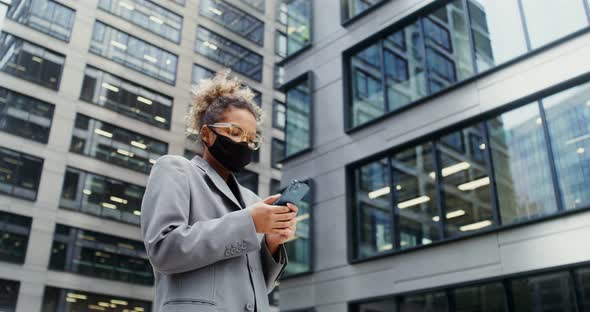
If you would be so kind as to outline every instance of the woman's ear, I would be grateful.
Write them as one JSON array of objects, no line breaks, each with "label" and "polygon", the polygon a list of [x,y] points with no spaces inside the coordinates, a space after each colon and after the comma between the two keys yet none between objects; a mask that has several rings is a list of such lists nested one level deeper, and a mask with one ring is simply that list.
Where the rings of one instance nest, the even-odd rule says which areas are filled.
[{"label": "woman's ear", "polygon": [[200,133],[201,139],[205,145],[207,147],[211,145],[213,143],[214,139],[212,131],[207,126],[203,126],[201,129]]}]

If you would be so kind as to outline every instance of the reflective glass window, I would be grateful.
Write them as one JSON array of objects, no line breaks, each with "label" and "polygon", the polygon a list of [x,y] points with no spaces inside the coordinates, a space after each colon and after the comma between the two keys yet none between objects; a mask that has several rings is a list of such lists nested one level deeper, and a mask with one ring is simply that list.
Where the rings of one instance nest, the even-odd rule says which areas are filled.
[{"label": "reflective glass window", "polygon": [[312,198],[311,181],[305,182],[310,186],[310,190],[302,200],[296,204],[299,209],[296,219],[297,219],[297,227],[294,239],[285,243],[285,246],[289,260],[289,264],[286,268],[283,276],[287,277],[287,276],[309,272],[311,271],[312,252],[311,245],[312,238],[311,237],[312,233],[310,228],[312,212]]},{"label": "reflective glass window", "polygon": [[500,282],[495,282],[486,284],[463,287],[452,290],[452,297],[454,301],[454,312],[499,312],[508,311],[506,293],[503,284]]},{"label": "reflective glass window", "polygon": [[519,312],[548,311],[563,311],[561,312],[577,311],[572,278],[569,272],[560,272],[543,275],[516,279],[511,281],[512,295],[514,303],[514,310]]},{"label": "reflective glass window", "polygon": [[246,170],[242,170],[240,171],[235,173],[235,176],[239,184],[257,194],[258,192],[258,174],[254,172]]},{"label": "reflective glass window", "polygon": [[173,102],[172,98],[151,89],[146,88],[130,81],[101,70],[95,67],[87,66],[85,72],[80,99],[98,105],[127,116],[160,128],[169,129]]},{"label": "reflective glass window", "polygon": [[142,242],[136,241],[92,231],[57,224],[54,235],[50,258],[49,269],[68,272],[105,279],[149,286],[153,285],[153,271],[148,259]]},{"label": "reflective glass window", "polygon": [[61,207],[100,217],[124,222],[139,225],[141,212],[141,202],[145,191],[145,187],[140,186],[92,173],[69,167],[68,167],[65,174],[60,203]]},{"label": "reflective glass window", "polygon": [[107,295],[87,292],[78,290],[58,288],[47,286],[44,291],[42,307],[43,312],[83,311],[96,311],[127,312],[134,311],[141,312],[151,312],[151,302],[117,296]]},{"label": "reflective glass window", "polygon": [[273,168],[280,169],[282,168],[282,164],[280,163],[284,157],[285,148],[285,144],[284,141],[274,138],[272,138],[271,145],[271,164]]},{"label": "reflective glass window", "polygon": [[247,4],[260,11],[264,13],[265,11],[265,0],[239,0],[242,2]]},{"label": "reflective glass window", "polygon": [[445,312],[449,311],[448,302],[445,292],[438,292],[430,293],[413,295],[402,297],[400,301],[399,310],[401,312],[415,312],[419,311],[424,312]]},{"label": "reflective glass window", "polygon": [[311,148],[311,109],[312,101],[310,76],[306,76],[305,78],[295,83],[291,86],[285,89],[286,101],[285,141],[285,156],[288,157],[296,154]]},{"label": "reflective glass window", "polygon": [[346,5],[345,18],[349,19],[364,12],[379,3],[384,2],[384,0],[347,0],[346,2],[342,2]]},{"label": "reflective glass window", "polygon": [[228,29],[238,34],[244,38],[253,42],[263,47],[264,42],[264,23],[252,15],[234,6],[227,2],[219,0],[200,0],[200,15],[208,18]]},{"label": "reflective glass window", "polygon": [[213,78],[215,74],[215,72],[199,65],[195,64],[193,64],[192,79],[192,84],[197,84],[201,81],[200,80]]},{"label": "reflective glass window", "polygon": [[77,114],[75,122],[75,126],[70,146],[70,152],[76,153],[88,156],[119,166],[144,173],[148,173],[157,158],[166,154],[168,149],[168,144],[164,142],[144,136],[135,132],[128,130],[83,115]]},{"label": "reflective glass window", "polygon": [[178,57],[169,52],[147,42],[101,22],[97,21],[95,23],[90,45],[90,52],[104,57],[129,68],[171,85],[175,85]]},{"label": "reflective glass window", "polygon": [[69,41],[74,23],[75,14],[74,10],[55,1],[49,0],[12,0],[7,13],[7,17],[17,22],[30,27],[60,40]]},{"label": "reflective glass window", "polygon": [[15,312],[20,285],[20,282],[8,280],[0,279],[0,310],[7,312]]},{"label": "reflective glass window", "polygon": [[51,51],[45,48],[9,34],[3,31],[0,35],[0,57],[3,61],[0,65],[0,70],[9,74],[39,85],[55,90],[59,89],[63,67],[65,60],[65,56]]},{"label": "reflective glass window", "polygon": [[236,72],[244,75],[256,81],[262,81],[262,77],[263,57],[260,55],[218,34],[200,26],[197,28],[197,37],[195,51],[200,54],[210,59],[230,68]]},{"label": "reflective glass window", "polygon": [[6,148],[0,147],[0,193],[28,200],[36,200],[43,164],[43,159],[30,155],[14,151]]},{"label": "reflective glass window", "polygon": [[[32,218],[5,212],[0,212],[0,261],[9,262],[19,264],[24,264],[26,255],[32,220]],[[0,310],[3,306],[0,304]],[[0,298],[0,303],[3,302]]]},{"label": "reflective glass window", "polygon": [[54,105],[4,88],[0,87],[0,130],[15,135],[43,143],[47,143],[48,141],[54,110]]},{"label": "reflective glass window", "polygon": [[288,0],[286,3],[287,25],[288,32],[287,33],[287,55],[291,55],[310,45],[311,45],[311,26],[312,0]]},{"label": "reflective glass window", "polygon": [[274,99],[273,104],[273,114],[272,123],[273,127],[277,129],[284,130],[286,121],[285,118],[286,109],[285,104],[280,102]]},{"label": "reflective glass window", "polygon": [[579,301],[581,305],[580,309],[583,311],[587,311],[590,307],[590,268],[582,268],[575,271],[575,277],[577,280],[577,284],[579,288],[578,293],[580,297]]}]

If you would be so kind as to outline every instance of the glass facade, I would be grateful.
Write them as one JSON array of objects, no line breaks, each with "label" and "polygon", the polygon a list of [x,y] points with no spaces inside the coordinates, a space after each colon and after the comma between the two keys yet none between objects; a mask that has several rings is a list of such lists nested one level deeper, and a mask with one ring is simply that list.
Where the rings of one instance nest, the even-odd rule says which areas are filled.
[{"label": "glass facade", "polygon": [[348,20],[364,12],[378,4],[379,4],[387,0],[345,0],[341,2],[344,7],[343,9],[344,13],[344,20]]},{"label": "glass facade", "polygon": [[258,194],[258,191],[259,177],[257,173],[247,170],[242,170],[240,171],[235,173],[235,176],[240,185],[241,185],[255,193]]},{"label": "glass facade", "polygon": [[65,60],[63,55],[53,52],[45,48],[22,39],[5,32],[0,33],[0,57],[3,61],[0,64],[0,70],[11,75],[54,90],[58,90]]},{"label": "glass facade", "polygon": [[98,105],[127,116],[160,128],[169,129],[173,103],[173,99],[170,97],[127,80],[91,66],[86,66],[85,73],[80,98],[84,101]]},{"label": "glass facade", "polygon": [[587,275],[588,267],[567,269],[537,274],[524,273],[517,277],[507,278],[499,278],[493,281],[483,282],[473,282],[466,286],[448,287],[443,290],[409,295],[400,295],[351,305],[351,312],[380,312],[401,311],[414,312],[418,311],[443,312],[462,312],[485,311],[502,312],[514,311],[523,312],[552,311],[573,312],[584,311],[588,306],[587,291],[590,284]]},{"label": "glass facade", "polygon": [[[30,234],[32,218],[5,212],[0,212],[0,261],[22,264],[24,263]],[[0,304],[0,311],[3,305]]]},{"label": "glass facade", "polygon": [[[589,143],[590,123],[590,83],[585,83],[554,94],[441,135],[434,135],[426,142],[392,152],[390,156],[363,164],[354,169],[355,199],[353,213],[355,258],[366,258],[390,251],[424,245],[505,225],[518,223],[571,210],[590,207],[590,194],[588,190],[590,171]],[[556,174],[552,176],[552,166]]]},{"label": "glass facade", "polygon": [[285,145],[284,141],[281,140],[276,138],[272,138],[271,145],[271,164],[273,168],[277,169],[281,169],[282,167],[281,161],[283,160],[284,156],[285,149]]},{"label": "glass facade", "polygon": [[219,0],[200,0],[200,15],[208,18],[246,39],[255,43],[260,46],[264,46],[264,23],[260,20],[244,11],[239,9],[227,2]]},{"label": "glass facade", "polygon": [[166,154],[168,149],[168,144],[116,126],[83,115],[77,114],[75,122],[75,126],[70,146],[70,152],[92,157],[118,166],[148,174],[157,158]]},{"label": "glass facade", "polygon": [[[296,204],[299,209],[296,219],[297,219],[297,227],[294,239],[285,243],[285,248],[287,252],[289,263],[282,276],[285,277],[311,272],[312,268],[312,245],[311,218],[313,214],[312,209],[312,197],[313,189],[310,181],[304,181],[310,186],[310,190],[302,200]],[[281,189],[278,193],[282,193]]]},{"label": "glass facade", "polygon": [[54,110],[54,105],[48,103],[4,88],[0,87],[0,130],[8,133],[42,143],[47,143],[48,141]]},{"label": "glass facade", "polygon": [[198,84],[200,80],[205,79],[209,79],[215,76],[215,72],[211,70],[196,64],[193,64],[192,79],[192,84]]},{"label": "glass facade", "polygon": [[142,242],[130,240],[97,232],[57,224],[55,231],[50,260],[49,269],[68,272],[100,278],[142,285],[153,285],[153,272]]},{"label": "glass facade", "polygon": [[244,3],[245,3],[262,12],[265,12],[265,0],[239,0]]},{"label": "glass facade", "polygon": [[99,0],[98,4],[98,8],[124,19],[157,35],[163,38],[176,43],[180,43],[183,18],[175,13],[164,8],[149,0]]},{"label": "glass facade", "polygon": [[258,81],[262,81],[262,77],[263,57],[260,55],[222,36],[203,27],[199,26],[197,30],[197,37],[195,51],[196,52],[212,60],[230,68],[234,71],[254,80]]},{"label": "glass facade", "polygon": [[286,25],[288,30],[287,34],[287,44],[286,48],[287,52],[287,57],[311,45],[311,34],[312,12],[312,8],[313,4],[311,0],[286,0]]},{"label": "glass facade", "polygon": [[68,42],[70,38],[73,26],[75,15],[74,10],[57,2],[50,0],[12,0],[7,13],[7,17],[17,22],[49,35],[57,39]]},{"label": "glass facade", "polygon": [[106,58],[151,77],[172,85],[175,85],[178,57],[169,52],[101,22],[95,22],[90,45],[90,52]]},{"label": "glass facade", "polygon": [[[423,14],[411,22],[394,26],[393,30],[373,42],[363,44],[348,54],[349,64],[348,72],[350,85],[348,102],[350,111],[347,127],[353,128],[366,123],[390,112],[397,111],[419,100],[487,70],[588,26],[588,21],[582,0],[569,0],[558,4],[552,1],[522,0],[522,11],[518,0],[492,1],[454,0]],[[556,23],[556,27],[546,27],[545,21],[550,19]]]},{"label": "glass facade", "polygon": [[285,129],[285,158],[305,151],[311,149],[311,123],[312,95],[311,78],[310,74],[306,74],[302,79],[298,79],[284,90],[286,98]]},{"label": "glass facade", "polygon": [[16,281],[6,280],[4,279],[0,279],[0,310],[6,312],[15,312],[20,285],[20,283]]},{"label": "glass facade", "polygon": [[136,225],[140,225],[141,203],[145,189],[144,187],[107,177],[73,168],[67,167],[61,194],[60,207],[73,210],[107,219],[125,222]]},{"label": "glass facade", "polygon": [[0,147],[0,193],[19,198],[29,200],[36,200],[43,164],[43,159],[31,155]]},{"label": "glass facade", "polygon": [[42,307],[42,312],[89,311],[129,312],[151,312],[151,302],[141,300],[101,294],[92,293],[70,289],[65,289],[47,286],[44,292]]},{"label": "glass facade", "polygon": [[284,130],[285,128],[286,121],[285,117],[286,109],[285,104],[274,99],[273,104],[273,108],[272,123],[273,127],[280,130]]}]

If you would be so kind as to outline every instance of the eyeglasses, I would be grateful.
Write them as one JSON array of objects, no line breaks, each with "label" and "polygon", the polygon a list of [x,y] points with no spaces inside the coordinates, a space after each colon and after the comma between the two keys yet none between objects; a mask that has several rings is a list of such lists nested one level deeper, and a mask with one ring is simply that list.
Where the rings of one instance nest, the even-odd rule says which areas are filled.
[{"label": "eyeglasses", "polygon": [[[253,150],[258,150],[262,143],[262,139],[261,135],[255,132],[247,132],[237,125],[232,123],[215,123],[206,126],[213,128],[213,132],[219,135],[223,135],[231,139],[236,142],[247,142],[249,148]],[[215,131],[216,128],[219,132]]]}]

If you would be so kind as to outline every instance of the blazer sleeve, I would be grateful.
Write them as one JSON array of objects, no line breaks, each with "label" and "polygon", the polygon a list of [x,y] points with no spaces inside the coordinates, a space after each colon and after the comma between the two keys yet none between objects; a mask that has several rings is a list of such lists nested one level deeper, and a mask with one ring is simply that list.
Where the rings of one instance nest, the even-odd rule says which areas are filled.
[{"label": "blazer sleeve", "polygon": [[[188,172],[191,168],[189,162],[180,156],[167,155],[159,158],[151,170],[142,204],[141,230],[148,257],[154,269],[165,274],[170,274],[184,272],[202,268],[224,259],[240,256],[245,253],[259,250],[260,246],[254,223],[252,218],[246,209],[232,212],[216,219],[198,221],[193,224],[189,224],[190,198],[190,188]],[[195,191],[208,192],[209,188]],[[206,203],[193,203],[193,205],[201,205]]]},{"label": "blazer sleeve", "polygon": [[266,238],[264,238],[261,243],[261,251],[260,249],[262,267],[267,289],[268,294],[275,288],[275,283],[280,277],[287,265],[288,261],[286,250],[284,244],[280,245],[278,250],[279,254],[278,262],[271,254],[266,244]]}]

